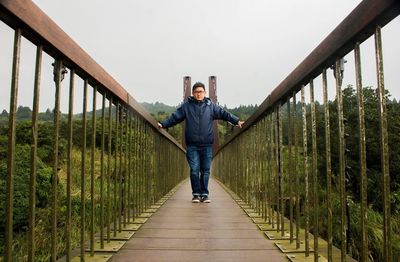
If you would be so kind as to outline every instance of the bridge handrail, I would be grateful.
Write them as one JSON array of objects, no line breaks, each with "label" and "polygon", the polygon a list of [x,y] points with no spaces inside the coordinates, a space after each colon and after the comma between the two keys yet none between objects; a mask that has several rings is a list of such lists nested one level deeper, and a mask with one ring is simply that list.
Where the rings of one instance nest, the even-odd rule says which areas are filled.
[{"label": "bridge handrail", "polygon": [[234,139],[260,120],[263,116],[273,109],[276,104],[285,102],[286,98],[294,92],[298,92],[303,84],[307,84],[310,79],[317,76],[322,73],[323,68],[327,68],[335,63],[335,59],[342,57],[348,53],[353,49],[356,42],[362,42],[372,35],[376,25],[384,26],[400,14],[400,3],[395,0],[364,0],[305,58],[267,97],[260,105],[254,114],[249,117],[243,128],[235,131],[219,148],[215,155],[219,152]]},{"label": "bridge handrail", "polygon": [[[0,20],[14,30],[14,44],[12,64],[10,95],[10,109],[7,116],[8,125],[2,126],[1,132],[8,132],[8,152],[2,162],[7,160],[7,174],[1,179],[6,185],[4,192],[5,196],[4,223],[5,232],[0,238],[0,261],[14,261],[26,256],[28,261],[45,260],[55,261],[65,254],[65,261],[70,261],[80,248],[81,260],[86,256],[86,249],[89,245],[90,257],[95,257],[95,250],[106,251],[105,247],[132,222],[144,221],[143,215],[147,216],[166,200],[164,196],[183,179],[187,168],[184,161],[184,148],[167,132],[158,128],[158,123],[132,96],[41,10],[31,0],[0,0]],[[39,207],[36,200],[38,170],[37,165],[41,159],[38,155],[38,131],[43,130],[39,125],[40,90],[42,74],[42,59],[43,51],[55,60],[53,69],[48,63],[46,70],[52,70],[54,77],[54,102],[52,140],[49,144],[52,149],[51,159],[44,165],[49,168],[52,166],[51,178],[44,183],[51,188],[43,207]],[[33,93],[31,131],[31,141],[23,143],[30,144],[30,163],[17,152],[17,114],[21,48],[21,39],[26,39],[36,46],[35,74],[33,84]],[[15,231],[14,201],[18,196],[29,202],[29,209],[21,208],[19,212],[24,214],[24,223],[28,224],[27,228],[20,232]],[[61,85],[66,69],[69,69],[69,92],[67,120],[62,118],[60,107],[61,103]],[[81,99],[83,108],[80,116],[74,115],[75,75],[79,76],[83,82]],[[41,247],[37,242],[36,231],[38,208],[46,209],[49,219],[40,233],[43,240]],[[26,185],[29,181],[29,195],[15,195],[14,183]],[[29,166],[29,171],[20,172],[17,168],[20,162]],[[98,112],[99,107],[97,100],[100,93],[102,102],[100,118]],[[29,175],[29,179],[15,180],[22,174]],[[61,149],[59,141],[64,138],[67,145]],[[81,117],[81,126],[74,124],[74,119]],[[92,98],[92,108],[88,109],[88,98]],[[113,246],[112,250],[117,251],[124,242],[119,242],[120,246]],[[71,216],[79,214],[80,222]],[[68,128],[60,133],[62,124]],[[72,209],[73,200],[79,208]],[[60,203],[65,198],[65,208]],[[65,223],[58,223],[61,216]],[[80,160],[74,160],[79,154],[80,150]],[[93,92],[88,96],[88,89]],[[66,154],[59,154],[63,149]]]},{"label": "bridge handrail", "polygon": [[[242,130],[237,130],[215,155],[213,163],[212,173],[233,192],[234,197],[240,203],[244,203],[245,209],[262,230],[278,232],[266,235],[271,239],[289,239],[286,243],[278,241],[277,245],[284,253],[302,251],[303,255],[296,255],[296,260],[308,259],[318,261],[325,255],[328,261],[352,261],[349,255],[360,261],[398,261],[398,248],[393,244],[399,233],[393,230],[392,220],[396,221],[396,213],[391,211],[391,187],[394,183],[390,180],[399,172],[394,168],[398,154],[398,146],[388,141],[399,133],[393,131],[396,101],[390,102],[385,84],[382,39],[382,28],[400,14],[400,2],[389,0],[364,0],[277,86],[248,120]],[[362,54],[361,47],[367,39],[374,40],[375,68],[377,89],[363,86]],[[344,57],[350,57],[350,51],[354,57],[354,72],[350,71],[356,90],[350,84],[343,88]],[[369,212],[376,212],[383,226],[373,233],[383,237],[379,240],[371,234]],[[315,82],[323,96],[322,101],[315,101]],[[335,97],[330,101],[328,90],[336,91]],[[328,69],[334,69],[332,79],[327,76]],[[290,260],[295,256],[287,255]],[[379,126],[379,135],[375,134]]]},{"label": "bridge handrail", "polygon": [[158,128],[157,122],[128,92],[87,53],[32,1],[24,0],[0,0],[0,19],[11,27],[22,29],[22,35],[33,43],[39,45],[43,45],[43,50],[52,56],[56,59],[61,59],[67,67],[75,69],[75,73],[84,79],[88,78],[91,85],[101,87],[114,95],[124,104],[129,107],[152,126],[166,138],[176,145],[179,148],[184,151],[183,147],[167,132]]}]

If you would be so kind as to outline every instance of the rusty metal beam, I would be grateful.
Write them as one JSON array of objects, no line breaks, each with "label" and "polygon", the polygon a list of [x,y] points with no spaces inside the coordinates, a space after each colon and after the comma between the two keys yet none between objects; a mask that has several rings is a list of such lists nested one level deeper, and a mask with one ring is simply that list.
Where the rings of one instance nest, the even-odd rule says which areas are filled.
[{"label": "rusty metal beam", "polygon": [[189,76],[185,76],[183,79],[183,101],[185,102],[190,95],[191,97],[191,77]]},{"label": "rusty metal beam", "polygon": [[[189,96],[191,96],[191,77],[189,76],[185,76],[183,79],[183,102],[185,102],[187,101]],[[182,144],[185,149],[186,149],[185,133],[186,125],[186,121],[184,121],[182,125]]]},{"label": "rusty metal beam", "polygon": [[[209,97],[213,103],[217,104],[217,85],[216,80],[217,82],[216,76],[210,76],[209,79]],[[218,123],[218,121],[215,121],[213,122],[214,138],[214,142],[212,147],[214,153],[218,151],[219,145]]]}]

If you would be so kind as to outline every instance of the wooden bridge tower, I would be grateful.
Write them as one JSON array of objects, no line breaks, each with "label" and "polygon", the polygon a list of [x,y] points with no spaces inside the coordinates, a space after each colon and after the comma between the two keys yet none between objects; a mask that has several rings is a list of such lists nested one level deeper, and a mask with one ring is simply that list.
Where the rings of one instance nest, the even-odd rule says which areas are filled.
[{"label": "wooden bridge tower", "polygon": [[[210,76],[209,79],[209,96],[213,103],[217,104],[217,93],[216,76]],[[213,154],[214,152],[215,154],[219,147],[219,142],[218,125],[218,121],[214,121],[213,125],[214,133]]]}]

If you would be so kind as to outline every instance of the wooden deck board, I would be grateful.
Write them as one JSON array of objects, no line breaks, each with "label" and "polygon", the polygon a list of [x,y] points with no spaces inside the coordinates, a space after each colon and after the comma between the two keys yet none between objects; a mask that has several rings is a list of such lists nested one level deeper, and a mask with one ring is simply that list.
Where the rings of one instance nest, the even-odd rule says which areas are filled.
[{"label": "wooden deck board", "polygon": [[218,183],[210,179],[210,198],[213,203],[191,203],[191,191],[189,179],[185,182],[171,198],[148,220],[124,246],[118,253],[113,256],[111,261],[190,261],[268,261],[288,261],[285,256],[274,246],[273,241],[269,241],[245,213],[223,189]]}]

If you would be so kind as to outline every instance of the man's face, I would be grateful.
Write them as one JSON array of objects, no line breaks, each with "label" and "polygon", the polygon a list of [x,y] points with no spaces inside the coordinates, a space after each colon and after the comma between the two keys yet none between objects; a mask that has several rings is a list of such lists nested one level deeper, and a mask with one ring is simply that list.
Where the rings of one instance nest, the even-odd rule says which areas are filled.
[{"label": "man's face", "polygon": [[202,87],[198,87],[194,90],[193,90],[192,94],[194,98],[198,101],[202,101],[204,99],[205,95],[205,91]]}]

